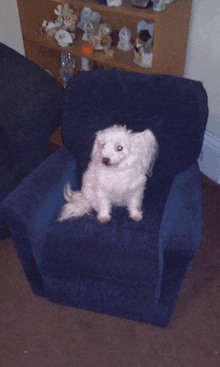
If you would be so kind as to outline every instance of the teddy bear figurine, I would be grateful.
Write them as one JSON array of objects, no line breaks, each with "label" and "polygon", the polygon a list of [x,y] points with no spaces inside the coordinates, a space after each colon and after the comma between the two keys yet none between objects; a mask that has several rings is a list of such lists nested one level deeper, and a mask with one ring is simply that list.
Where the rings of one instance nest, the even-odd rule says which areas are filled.
[{"label": "teddy bear figurine", "polygon": [[62,28],[70,33],[74,32],[76,28],[76,24],[75,24],[77,19],[77,15],[75,14],[73,9],[71,8],[69,4],[64,4],[62,16],[63,16],[63,26]]}]

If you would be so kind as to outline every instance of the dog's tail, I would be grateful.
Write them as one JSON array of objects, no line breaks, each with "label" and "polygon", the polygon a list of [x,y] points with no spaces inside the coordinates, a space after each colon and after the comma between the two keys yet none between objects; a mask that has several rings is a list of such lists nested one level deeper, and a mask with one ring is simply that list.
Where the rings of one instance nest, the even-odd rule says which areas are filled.
[{"label": "dog's tail", "polygon": [[70,183],[67,183],[64,189],[64,196],[67,202],[68,203],[64,204],[59,215],[57,219],[57,221],[61,222],[65,220],[69,219],[73,217],[76,218],[84,215],[90,211],[91,209],[90,205],[81,191],[72,191]]}]

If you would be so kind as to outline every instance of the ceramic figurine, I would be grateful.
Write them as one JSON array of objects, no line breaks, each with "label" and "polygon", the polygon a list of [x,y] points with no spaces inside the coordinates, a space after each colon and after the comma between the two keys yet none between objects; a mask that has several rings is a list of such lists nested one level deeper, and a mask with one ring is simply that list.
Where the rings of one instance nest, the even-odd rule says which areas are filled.
[{"label": "ceramic figurine", "polygon": [[154,27],[153,23],[148,23],[144,20],[142,20],[138,22],[137,29],[138,37],[136,38],[134,50],[134,63],[142,67],[147,68],[152,67],[153,51],[153,46],[152,48],[153,41],[153,37]]},{"label": "ceramic figurine", "polygon": [[74,10],[71,8],[70,8],[68,4],[65,4],[63,10],[62,17],[63,15],[63,23],[64,23],[62,28],[67,31],[70,32],[74,32],[76,28],[76,27],[75,23],[77,19],[77,15],[75,13],[74,15]]},{"label": "ceramic figurine", "polygon": [[92,38],[92,42],[95,50],[102,50],[109,49],[111,46],[111,39],[110,35],[107,34],[103,35],[97,34]]},{"label": "ceramic figurine", "polygon": [[166,6],[166,5],[170,4],[173,0],[152,0],[153,2],[153,10],[156,11],[160,12],[161,11],[165,10]]},{"label": "ceramic figurine", "polygon": [[111,46],[111,42],[112,40],[110,36],[111,30],[111,26],[107,23],[102,23],[104,24],[100,24],[95,35],[91,38],[91,41],[94,47],[94,49],[98,50],[102,50],[109,49]]},{"label": "ceramic figurine", "polygon": [[114,50],[106,49],[104,50],[106,57],[111,58],[113,58],[115,51]]},{"label": "ceramic figurine", "polygon": [[149,23],[144,20],[140,20],[137,25],[137,34],[139,35],[141,31],[148,31],[153,41],[154,28],[154,24],[153,23]]},{"label": "ceramic figurine", "polygon": [[62,29],[59,30],[55,33],[54,37],[58,43],[60,47],[66,47],[70,45],[73,41],[72,36],[66,31]]},{"label": "ceramic figurine", "polygon": [[145,8],[147,7],[150,1],[151,0],[132,0],[132,5],[136,7]]},{"label": "ceramic figurine", "polygon": [[37,32],[41,34],[47,33],[45,34],[50,37],[54,37],[60,46],[63,47],[69,46],[76,37],[75,32],[76,27],[75,23],[77,19],[77,15],[75,13],[73,8],[68,4],[64,4],[63,6],[59,4],[54,12],[57,16],[56,22],[49,22],[44,20],[41,27]]},{"label": "ceramic figurine", "polygon": [[127,51],[129,51],[134,48],[133,47],[130,41],[131,39],[131,34],[130,30],[126,27],[123,27],[119,32],[119,41],[117,47],[122,50]]},{"label": "ceramic figurine", "polygon": [[80,21],[77,26],[80,29],[84,31],[84,33],[82,37],[82,40],[87,41],[89,41],[97,32],[98,27],[101,20],[101,16],[98,12],[94,12],[88,7],[84,7],[82,10],[80,17]]},{"label": "ceramic figurine", "polygon": [[57,16],[57,18],[55,22],[55,24],[57,28],[61,28],[61,27],[63,24],[63,15],[62,17],[63,10],[63,6],[59,4],[58,6],[57,4],[57,8],[54,11],[54,12]]},{"label": "ceramic figurine", "polygon": [[56,26],[54,22],[49,22],[45,20],[44,20],[40,29],[38,32],[41,34],[45,34],[49,37],[53,37],[54,35],[57,31],[57,30]]},{"label": "ceramic figurine", "polygon": [[122,0],[107,0],[107,3],[108,7],[120,7],[122,4]]},{"label": "ceramic figurine", "polygon": [[98,12],[94,12],[88,7],[84,7],[81,12],[80,19],[80,20],[77,26],[80,29],[85,31],[85,30],[88,25],[88,24],[97,25],[99,24],[101,20],[101,16]]},{"label": "ceramic figurine", "polygon": [[83,30],[84,30],[84,33],[82,37],[82,40],[87,41],[89,41],[94,35],[96,31],[96,29],[93,24],[90,21],[86,23]]},{"label": "ceramic figurine", "polygon": [[134,50],[135,55],[134,59],[134,63],[139,66],[141,67],[148,68],[152,67],[153,51],[152,47],[151,46],[147,46],[145,47],[141,47],[139,48],[135,47]]}]

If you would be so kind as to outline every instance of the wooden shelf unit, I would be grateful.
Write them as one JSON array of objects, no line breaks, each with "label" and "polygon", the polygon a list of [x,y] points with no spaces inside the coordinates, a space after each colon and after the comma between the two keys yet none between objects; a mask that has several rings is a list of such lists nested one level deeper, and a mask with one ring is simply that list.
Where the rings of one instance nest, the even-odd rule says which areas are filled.
[{"label": "wooden shelf unit", "polygon": [[[17,0],[24,45],[25,49],[26,57],[34,62],[44,69],[50,71],[59,82],[62,83],[59,73],[60,65],[60,55],[61,51],[65,50],[71,53],[76,59],[76,64],[75,73],[81,68],[81,46],[86,43],[79,37],[71,46],[64,48],[60,47],[55,39],[37,35],[36,31],[41,27],[43,20],[54,21],[56,17],[54,10],[59,2],[61,4],[68,3],[77,9],[78,15],[85,6],[101,14],[102,22],[111,21],[114,29],[119,30],[125,25],[131,30],[133,39],[137,38],[137,23],[142,19],[154,24],[153,53],[153,62],[151,68],[142,68],[133,63],[134,55],[133,51],[125,52],[115,47],[115,53],[113,58],[107,57],[103,51],[95,51],[93,55],[88,57],[91,61],[91,64],[95,62],[105,68],[110,69],[114,68],[118,70],[132,71],[141,73],[162,74],[168,74],[178,76],[183,76],[184,72],[185,61],[192,0],[176,0],[167,6],[165,11],[158,13],[149,8],[145,9],[136,8],[131,5],[131,0],[123,0],[123,6],[116,8],[105,5],[99,5],[96,1],[72,0],[67,1],[63,0]],[[60,128],[53,133],[51,140],[51,148],[53,149],[62,144],[62,138]]]},{"label": "wooden shelf unit", "polygon": [[125,52],[115,47],[115,53],[113,58],[107,57],[103,51],[95,51],[93,55],[87,58],[107,68],[145,73],[157,73],[183,76],[184,70],[186,52],[192,0],[176,0],[167,6],[164,12],[156,12],[151,9],[144,9],[136,8],[131,5],[131,0],[123,0],[123,6],[116,8],[105,5],[100,5],[93,0],[88,1],[80,0],[45,0],[42,2],[35,0],[18,0],[18,5],[25,50],[27,57],[38,64],[42,67],[52,72],[56,78],[60,81],[59,73],[60,63],[60,52],[63,50],[70,52],[73,56],[79,59],[76,69],[80,68],[81,47],[85,42],[78,38],[71,46],[64,48],[60,47],[54,39],[36,35],[36,31],[42,24],[43,20],[54,21],[56,17],[54,10],[59,2],[60,4],[69,3],[77,9],[79,15],[84,6],[86,6],[100,13],[102,18],[102,22],[111,21],[114,29],[120,30],[125,25],[131,30],[133,39],[137,38],[137,24],[139,20],[143,19],[150,23],[154,23],[153,62],[151,68],[143,68],[134,64],[134,55],[133,51]]}]

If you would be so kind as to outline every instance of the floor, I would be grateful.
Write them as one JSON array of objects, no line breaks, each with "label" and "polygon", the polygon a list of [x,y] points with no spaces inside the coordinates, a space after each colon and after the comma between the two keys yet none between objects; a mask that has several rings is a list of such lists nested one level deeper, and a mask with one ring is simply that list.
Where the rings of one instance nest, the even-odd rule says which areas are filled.
[{"label": "floor", "polygon": [[201,247],[188,273],[180,293],[174,313],[168,328],[161,328],[126,320],[54,304],[33,294],[25,277],[11,238],[0,240],[0,367],[7,367],[144,367],[220,367],[220,186],[212,182],[204,176],[203,184],[204,220]]}]

